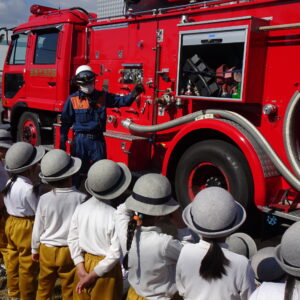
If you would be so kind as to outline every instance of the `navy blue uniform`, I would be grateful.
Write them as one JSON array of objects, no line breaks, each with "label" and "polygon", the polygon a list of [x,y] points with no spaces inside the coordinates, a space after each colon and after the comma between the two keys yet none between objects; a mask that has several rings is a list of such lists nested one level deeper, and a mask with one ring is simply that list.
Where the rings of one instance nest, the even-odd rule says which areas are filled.
[{"label": "navy blue uniform", "polygon": [[89,166],[94,162],[106,158],[106,147],[103,133],[106,128],[106,107],[123,107],[131,105],[135,98],[130,94],[125,96],[121,96],[101,91],[95,90],[89,95],[82,93],[84,92],[79,91],[69,96],[64,106],[61,118],[62,122],[61,131],[61,146],[66,142],[69,129],[72,125],[75,133],[75,154],[73,155],[82,159],[84,165]]}]

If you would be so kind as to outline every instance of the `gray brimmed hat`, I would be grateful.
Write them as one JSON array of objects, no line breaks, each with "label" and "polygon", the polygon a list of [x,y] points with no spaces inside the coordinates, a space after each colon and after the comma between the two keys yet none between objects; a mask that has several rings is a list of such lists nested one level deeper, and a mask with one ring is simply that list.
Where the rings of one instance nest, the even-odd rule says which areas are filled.
[{"label": "gray brimmed hat", "polygon": [[28,143],[24,142],[17,142],[10,147],[7,152],[5,158],[5,170],[11,173],[20,173],[26,170],[37,163],[41,160],[45,153],[45,149],[39,146],[35,147]]},{"label": "gray brimmed hat", "polygon": [[282,278],[285,273],[284,271],[278,263],[275,258],[275,247],[266,247],[257,251],[257,252],[251,259],[251,265],[254,271],[256,280],[260,282],[274,282],[278,281]]},{"label": "gray brimmed hat", "polygon": [[128,187],[131,181],[132,177],[131,173],[129,169],[125,164],[121,163],[117,163],[111,160],[107,159],[103,159],[94,163],[89,170],[85,184],[85,188],[90,194],[98,199],[103,200],[112,200],[120,196]]},{"label": "gray brimmed hat", "polygon": [[248,259],[252,257],[257,251],[257,246],[255,242],[252,238],[252,237],[245,233],[241,232],[237,232],[232,234],[226,239],[227,246],[228,244],[228,249],[233,252],[244,256],[248,258]]},{"label": "gray brimmed hat", "polygon": [[201,236],[209,238],[216,238],[228,236],[234,232],[243,224],[246,219],[246,213],[243,207],[239,203],[235,201],[232,195],[225,189],[218,187],[209,187],[202,190],[198,193],[193,201],[183,210],[183,219],[188,227]]},{"label": "gray brimmed hat", "polygon": [[0,129],[0,148],[6,148],[6,149],[10,148],[13,143],[13,140],[11,135],[10,132],[4,129]]},{"label": "gray brimmed hat", "polygon": [[44,156],[41,161],[41,171],[39,175],[40,178],[45,181],[48,182],[58,181],[64,179],[73,175],[79,171],[82,163],[80,158],[70,156],[64,151],[60,149],[54,149],[47,152]]},{"label": "gray brimmed hat", "polygon": [[160,216],[167,215],[175,211],[179,206],[177,202],[172,198],[172,194],[171,185],[168,179],[164,176],[160,174],[153,173],[149,173],[140,177],[136,182],[133,188],[132,194],[127,199],[125,203],[126,207],[131,210],[147,215],[154,216]]},{"label": "gray brimmed hat", "polygon": [[300,220],[290,226],[283,235],[281,240],[281,244],[275,248],[275,257],[277,261],[284,271],[289,274],[296,277],[300,277]]}]

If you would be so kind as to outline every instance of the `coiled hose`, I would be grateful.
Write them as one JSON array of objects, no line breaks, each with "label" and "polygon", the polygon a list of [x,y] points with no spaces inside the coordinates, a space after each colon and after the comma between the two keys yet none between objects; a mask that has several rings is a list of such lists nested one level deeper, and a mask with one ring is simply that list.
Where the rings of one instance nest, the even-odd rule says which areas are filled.
[{"label": "coiled hose", "polygon": [[[135,132],[146,133],[150,133],[162,131],[190,122],[194,121],[206,114],[218,115],[221,117],[235,122],[246,129],[252,136],[269,157],[280,173],[296,190],[300,191],[300,181],[285,165],[264,137],[254,125],[245,118],[239,114],[231,111],[212,109],[208,109],[195,112],[165,123],[155,125],[145,126],[132,123],[132,121],[128,119],[122,121],[122,125],[126,128]],[[294,124],[296,108],[300,99],[300,95],[297,91],[293,96],[288,107],[285,117],[284,128],[284,140],[286,152],[291,164],[297,175],[300,179],[300,164],[296,152],[295,139],[292,133],[294,128],[293,124]]]}]

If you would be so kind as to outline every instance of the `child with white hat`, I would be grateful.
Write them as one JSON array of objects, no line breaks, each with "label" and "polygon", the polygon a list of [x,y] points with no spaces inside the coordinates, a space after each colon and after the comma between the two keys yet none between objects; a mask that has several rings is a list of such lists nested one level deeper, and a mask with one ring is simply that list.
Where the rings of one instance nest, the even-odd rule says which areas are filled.
[{"label": "child with white hat", "polygon": [[53,189],[47,193],[43,194],[40,198],[35,217],[35,222],[33,228],[31,245],[33,261],[39,262],[40,267],[37,294],[36,299],[50,299],[57,278],[60,278],[63,300],[73,300],[73,284],[75,272],[75,266],[71,258],[70,252],[67,243],[67,239],[72,216],[77,206],[85,201],[87,195],[78,191],[72,184],[72,176],[78,172],[81,166],[81,159],[68,155],[65,151],[58,149],[54,149],[45,154],[41,161],[41,172],[39,175],[42,180],[48,182]]},{"label": "child with white hat", "polygon": [[4,201],[2,191],[4,189],[9,178],[9,174],[4,167],[5,163],[4,159],[7,151],[13,143],[11,135],[9,131],[0,128],[0,252],[2,257],[0,259],[1,264],[0,269],[0,281],[4,276],[6,282],[6,270],[5,272],[7,240],[5,234],[5,225],[7,217],[6,210],[4,206]]},{"label": "child with white hat", "polygon": [[176,273],[176,283],[179,293],[184,299],[195,300],[205,300],[209,299],[216,300],[248,299],[255,288],[254,273],[247,258],[241,255],[232,252],[226,249],[225,239],[242,225],[246,218],[246,213],[243,207],[235,201],[231,194],[224,189],[217,187],[209,187],[200,191],[196,196],[192,203],[185,208],[183,212],[183,219],[186,224],[202,238],[198,244],[186,244],[182,250],[177,264]]},{"label": "child with white hat", "polygon": [[298,221],[292,225],[286,230],[281,239],[281,243],[275,249],[275,258],[279,265],[285,272],[287,276],[284,282],[263,282],[255,291],[251,296],[250,300],[268,299],[277,300],[296,300],[300,299],[300,222]]},{"label": "child with white hat", "polygon": [[160,228],[156,226],[157,222],[161,216],[165,216],[172,213],[179,208],[178,204],[172,197],[170,183],[166,177],[159,174],[154,174],[150,173],[142,176],[135,183],[132,193],[123,204],[118,207],[116,214],[118,236],[122,245],[123,253],[127,253],[124,260],[124,264],[128,269],[128,280],[131,287],[128,292],[127,300],[158,299],[176,299],[175,270],[178,257],[182,247],[182,244],[171,236],[162,233]]},{"label": "child with white hat", "polygon": [[275,247],[264,247],[257,251],[257,253],[251,258],[250,262],[255,274],[256,282],[258,286],[263,282],[282,282],[285,278],[285,273],[275,258]]},{"label": "child with white hat", "polygon": [[241,232],[236,232],[227,237],[225,242],[228,246],[228,249],[233,252],[239,254],[243,255],[249,259],[251,259],[257,252],[257,246],[255,242],[252,237],[245,233]]},{"label": "child with white hat", "polygon": [[22,298],[22,300],[30,300],[35,299],[35,295],[36,291],[35,287],[37,268],[37,264],[31,260],[31,237],[35,214],[38,202],[38,197],[33,191],[33,186],[32,181],[34,177],[36,167],[38,163],[42,158],[45,153],[44,148],[38,147],[33,147],[30,143],[19,142],[12,145],[8,150],[5,157],[5,170],[12,174],[12,175],[3,191],[6,209],[9,216],[6,222],[5,231],[8,240],[7,251],[7,277],[8,295],[13,298]]},{"label": "child with white hat", "polygon": [[123,281],[120,263],[120,247],[115,226],[115,208],[111,206],[112,201],[122,195],[127,189],[131,181],[131,172],[125,164],[121,163],[116,163],[107,159],[103,159],[93,164],[89,170],[85,184],[86,189],[92,196],[89,200],[77,207],[72,218],[68,239],[68,244],[70,249],[71,255],[77,270],[74,283],[74,299],[109,300],[122,300],[122,287]]},{"label": "child with white hat", "polygon": [[4,168],[4,159],[7,151],[10,147],[12,144],[12,138],[10,133],[9,132],[9,131],[2,129],[0,129],[0,190],[1,192],[4,188],[9,178],[9,174],[7,172]]}]

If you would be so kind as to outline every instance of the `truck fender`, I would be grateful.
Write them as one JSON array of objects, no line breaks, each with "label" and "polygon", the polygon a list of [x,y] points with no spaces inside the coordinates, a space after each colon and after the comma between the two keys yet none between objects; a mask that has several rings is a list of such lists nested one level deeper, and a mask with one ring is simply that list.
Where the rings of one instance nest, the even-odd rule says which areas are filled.
[{"label": "truck fender", "polygon": [[[260,183],[265,182],[266,173],[262,164],[262,159],[259,154],[256,145],[254,145],[254,141],[250,141],[249,137],[245,129],[241,128],[237,123],[220,119],[204,119],[186,124],[182,128],[174,137],[168,146],[162,168],[162,173],[166,176],[171,165],[171,158],[176,149],[177,145],[186,137],[191,133],[199,131],[204,130],[209,130],[214,131],[225,137],[230,139],[243,153],[249,165],[252,174],[254,186],[254,193],[255,205],[263,205],[265,201],[266,191],[265,185]],[[199,140],[205,140],[205,137],[199,137]]]}]

